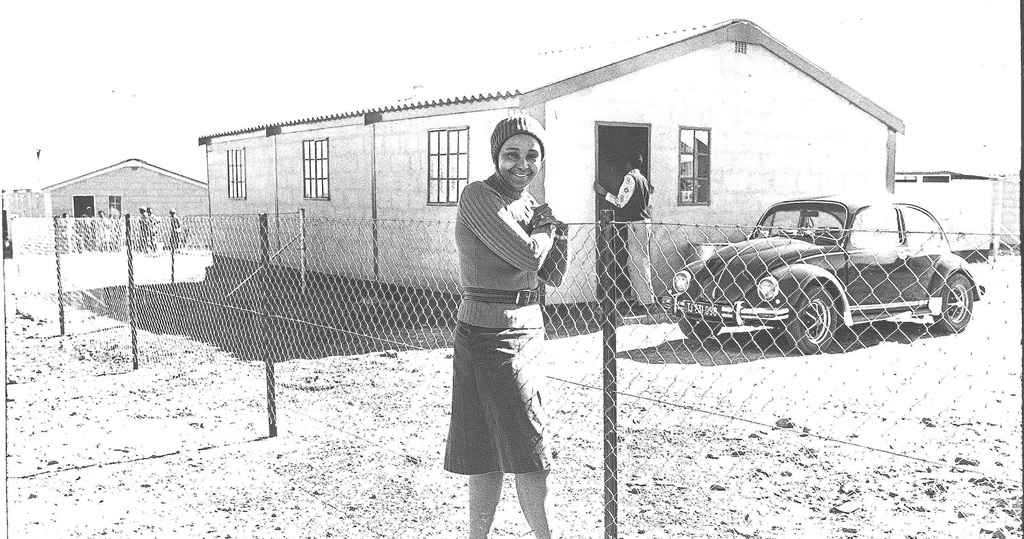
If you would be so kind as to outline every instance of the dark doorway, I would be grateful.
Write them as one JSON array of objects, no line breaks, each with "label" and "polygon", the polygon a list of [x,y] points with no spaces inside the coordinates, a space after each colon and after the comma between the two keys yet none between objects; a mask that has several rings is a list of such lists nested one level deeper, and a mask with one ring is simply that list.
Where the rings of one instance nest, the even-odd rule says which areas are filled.
[{"label": "dark doorway", "polygon": [[73,217],[94,217],[94,196],[73,196]]},{"label": "dark doorway", "polygon": [[[627,171],[624,166],[626,157],[629,153],[641,152],[644,158],[644,165],[640,170],[641,174],[648,175],[648,167],[650,160],[650,126],[646,124],[637,124],[597,122],[596,137],[596,181],[610,193],[617,194]],[[625,269],[628,259],[626,244],[626,228],[617,226],[617,232],[613,240],[612,249],[615,256],[613,267],[615,274],[615,289],[621,292],[629,289],[630,284]],[[601,210],[610,210],[614,212],[617,208],[602,197],[595,194],[596,219],[599,219]]]}]

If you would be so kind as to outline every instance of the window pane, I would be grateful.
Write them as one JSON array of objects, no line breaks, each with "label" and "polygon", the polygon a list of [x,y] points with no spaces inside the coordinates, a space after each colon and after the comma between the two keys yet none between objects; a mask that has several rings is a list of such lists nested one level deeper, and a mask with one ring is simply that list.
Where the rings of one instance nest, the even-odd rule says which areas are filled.
[{"label": "window pane", "polygon": [[695,202],[706,203],[710,201],[710,182],[706,179],[695,179],[697,189],[695,197]]},{"label": "window pane", "polygon": [[448,147],[450,153],[456,153],[461,150],[459,150],[459,131],[448,131]]},{"label": "window pane", "polygon": [[459,131],[459,151],[463,153],[468,153],[468,129],[464,129]]},{"label": "window pane", "polygon": [[428,202],[432,203],[437,202],[437,180],[428,180]]},{"label": "window pane", "polygon": [[434,154],[438,153],[438,138],[439,134],[435,131],[431,131],[429,134],[429,153]]},{"label": "window pane", "polygon": [[693,189],[694,187],[692,179],[684,178],[680,180],[680,202],[693,202]]},{"label": "window pane", "polygon": [[448,178],[458,178],[458,165],[459,155],[454,155],[449,158]]},{"label": "window pane", "polygon": [[710,156],[706,155],[698,155],[697,164],[696,177],[701,178],[709,178]]},{"label": "window pane", "polygon": [[698,153],[708,153],[709,147],[710,132],[706,130],[694,130],[696,142],[696,149]]},{"label": "window pane", "polygon": [[468,155],[462,155],[459,157],[458,176],[461,179],[468,179]]},{"label": "window pane", "polygon": [[447,178],[448,164],[448,155],[440,155],[439,160],[438,173],[440,178]]},{"label": "window pane", "polygon": [[680,155],[680,159],[679,174],[681,178],[692,178],[694,175],[694,155]]},{"label": "window pane", "polygon": [[693,149],[694,131],[687,129],[680,129],[680,153],[693,153]]},{"label": "window pane", "polygon": [[927,215],[913,208],[903,207],[904,222],[907,232],[907,243],[910,248],[930,252],[944,250],[945,243],[942,238],[939,225]]},{"label": "window pane", "polygon": [[448,195],[447,202],[457,202],[458,198],[458,190],[459,182],[456,180],[449,180],[448,187]]},{"label": "window pane", "polygon": [[429,179],[437,178],[438,162],[438,158],[435,156],[431,156],[427,158],[429,163],[428,177]]},{"label": "window pane", "polygon": [[443,132],[439,138],[439,144],[438,151],[440,154],[444,154],[448,152],[448,139],[447,134]]}]

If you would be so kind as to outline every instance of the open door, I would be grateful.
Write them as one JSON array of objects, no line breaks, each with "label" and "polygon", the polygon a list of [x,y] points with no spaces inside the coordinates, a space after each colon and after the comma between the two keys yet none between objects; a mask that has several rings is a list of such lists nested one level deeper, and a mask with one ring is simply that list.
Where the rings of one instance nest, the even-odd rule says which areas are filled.
[{"label": "open door", "polygon": [[93,196],[73,196],[73,217],[94,217],[95,205]]},{"label": "open door", "polygon": [[[625,156],[631,152],[641,152],[645,158],[645,166],[639,171],[647,177],[650,158],[650,124],[640,124],[605,122],[596,122],[596,181],[610,193],[617,193],[625,175],[628,171],[624,169]],[[614,269],[616,276],[615,282],[617,291],[628,290],[630,285],[625,269],[628,259],[625,241],[626,227],[620,227],[611,245],[615,254]],[[617,208],[595,193],[595,221],[600,219],[600,210],[616,210]]]}]

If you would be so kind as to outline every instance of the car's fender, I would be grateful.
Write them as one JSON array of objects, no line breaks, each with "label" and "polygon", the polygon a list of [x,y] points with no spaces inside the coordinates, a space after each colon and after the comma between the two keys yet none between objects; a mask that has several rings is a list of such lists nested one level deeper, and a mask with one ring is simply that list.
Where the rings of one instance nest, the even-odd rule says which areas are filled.
[{"label": "car's fender", "polygon": [[770,274],[778,280],[781,294],[791,303],[798,295],[798,290],[809,283],[817,281],[825,281],[832,288],[839,300],[844,323],[848,326],[853,325],[852,313],[847,295],[845,286],[836,276],[827,270],[818,266],[803,263],[786,265],[770,270]]},{"label": "car's fender", "polygon": [[936,266],[936,271],[931,280],[928,286],[928,292],[930,296],[937,296],[942,294],[942,288],[952,275],[958,273],[963,274],[972,284],[973,299],[976,301],[980,300],[985,291],[983,286],[980,285],[968,268],[968,263],[955,255],[949,255],[943,257]]}]

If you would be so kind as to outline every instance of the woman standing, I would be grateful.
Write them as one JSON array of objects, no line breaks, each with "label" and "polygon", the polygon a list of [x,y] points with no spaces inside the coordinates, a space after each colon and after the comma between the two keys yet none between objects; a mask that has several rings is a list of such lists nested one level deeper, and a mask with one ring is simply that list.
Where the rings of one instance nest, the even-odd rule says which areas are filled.
[{"label": "woman standing", "polygon": [[445,456],[445,470],[469,476],[470,539],[487,538],[500,496],[504,473],[513,473],[523,514],[538,539],[552,538],[547,479],[551,462],[551,445],[535,366],[545,335],[538,291],[539,282],[554,286],[560,285],[568,260],[567,226],[554,217],[547,204],[539,204],[525,189],[536,177],[544,161],[543,127],[529,116],[521,115],[500,120],[491,135],[491,151],[496,170],[486,181],[467,184],[460,198],[455,230],[463,295],[455,334],[452,415]]}]

